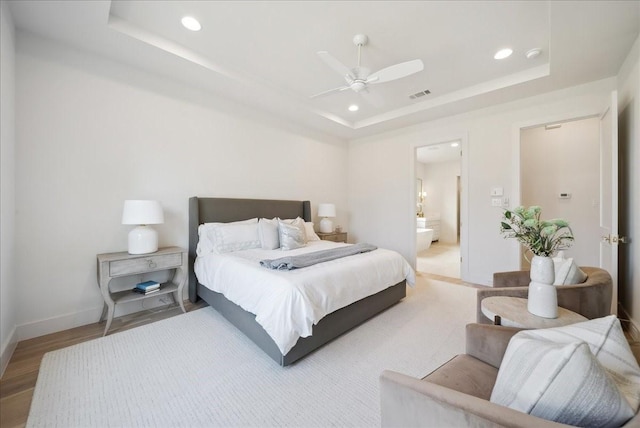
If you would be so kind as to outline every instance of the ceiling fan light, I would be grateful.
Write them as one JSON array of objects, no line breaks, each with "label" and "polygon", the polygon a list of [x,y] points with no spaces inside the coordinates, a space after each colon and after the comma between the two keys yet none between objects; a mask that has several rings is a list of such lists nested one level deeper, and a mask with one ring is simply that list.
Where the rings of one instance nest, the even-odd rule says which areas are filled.
[{"label": "ceiling fan light", "polygon": [[498,60],[507,58],[508,57],[513,53],[513,50],[509,48],[505,48],[500,50],[494,55],[494,59]]},{"label": "ceiling fan light", "polygon": [[202,29],[201,25],[198,20],[190,16],[186,16],[182,18],[181,22],[184,27],[192,31],[198,31]]}]

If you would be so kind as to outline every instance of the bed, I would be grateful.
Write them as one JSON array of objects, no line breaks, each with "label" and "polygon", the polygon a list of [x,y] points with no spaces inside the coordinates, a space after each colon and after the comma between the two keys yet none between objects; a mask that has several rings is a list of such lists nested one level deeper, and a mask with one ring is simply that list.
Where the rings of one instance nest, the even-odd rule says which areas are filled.
[{"label": "bed", "polygon": [[[328,342],[398,302],[406,296],[406,280],[404,279],[373,294],[351,303],[324,316],[314,325],[310,336],[298,338],[294,346],[284,352],[281,344],[269,335],[263,326],[259,324],[254,313],[246,310],[223,295],[200,283],[196,274],[196,264],[198,240],[198,228],[201,224],[214,222],[229,223],[254,218],[270,218],[294,219],[298,217],[311,222],[311,209],[309,201],[266,200],[223,198],[207,198],[191,197],[189,201],[189,300],[195,303],[199,299],[203,299],[250,339],[281,366],[286,366],[298,360]],[[203,275],[201,267],[198,275]]]}]

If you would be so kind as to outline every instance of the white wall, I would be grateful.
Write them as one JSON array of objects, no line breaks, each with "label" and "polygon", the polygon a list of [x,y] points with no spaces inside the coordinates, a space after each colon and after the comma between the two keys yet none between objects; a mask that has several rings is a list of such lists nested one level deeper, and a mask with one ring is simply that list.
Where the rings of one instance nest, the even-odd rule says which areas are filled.
[{"label": "white wall", "polygon": [[0,239],[1,243],[0,254],[0,374],[2,374],[17,342],[15,333],[18,299],[17,295],[15,261],[15,111],[15,31],[11,16],[6,2],[1,2],[0,7],[0,175]]},{"label": "white wall", "polygon": [[424,180],[423,185],[427,195],[424,205],[425,216],[439,215],[440,219],[440,242],[449,243],[457,243],[457,179],[460,175],[460,161],[451,161],[449,162],[440,162],[425,164],[424,171]]},{"label": "white wall", "polygon": [[346,164],[347,150],[345,143],[316,136],[310,136],[267,125],[278,121],[214,96],[28,34],[18,33],[17,64],[17,218],[17,282],[13,285],[19,294],[18,330],[21,339],[97,321],[103,305],[96,281],[96,253],[126,250],[129,227],[119,224],[124,199],[158,199],[165,209],[165,223],[157,227],[161,246],[173,245],[188,246],[188,200],[190,196],[210,196],[276,199],[311,199],[314,216],[319,202],[334,202],[338,210],[337,224],[347,224]]},{"label": "white wall", "polygon": [[467,220],[468,274],[463,271],[463,279],[480,284],[491,284],[493,272],[517,269],[519,265],[517,243],[501,238],[498,225],[503,210],[491,206],[490,190],[495,186],[503,187],[512,204],[519,202],[516,151],[520,128],[540,123],[587,116],[601,112],[615,86],[615,78],[600,81],[464,114],[441,119],[393,132],[349,142],[349,191],[350,231],[355,240],[366,241],[397,250],[409,260],[413,260],[415,224],[413,207],[415,203],[413,192],[415,177],[414,150],[426,141],[448,141],[466,135],[467,147],[464,153],[468,167],[468,202],[462,205],[462,221]]},{"label": "white wall", "polygon": [[[573,257],[576,263],[582,266],[599,266],[600,230],[599,226],[600,168],[600,144],[599,117],[563,123],[560,128],[546,130],[544,126],[522,130],[520,151],[521,167],[521,204],[526,206],[537,205],[542,206],[542,219],[563,218],[569,222],[575,239],[572,247],[565,251],[566,257]],[[566,199],[558,198],[561,192],[570,193],[572,198]]]},{"label": "white wall", "polygon": [[640,197],[640,146],[640,36],[635,43],[620,71],[618,81],[619,138],[624,139],[623,145],[628,147],[628,152],[622,155],[621,160],[628,175],[629,187],[626,193],[620,197],[627,198],[626,205],[629,209],[621,214],[628,219],[629,229],[620,231],[631,239],[631,243],[620,245],[620,263],[626,265],[619,268],[619,279],[621,286],[619,290],[619,299],[624,309],[632,319],[637,329],[640,330]]}]

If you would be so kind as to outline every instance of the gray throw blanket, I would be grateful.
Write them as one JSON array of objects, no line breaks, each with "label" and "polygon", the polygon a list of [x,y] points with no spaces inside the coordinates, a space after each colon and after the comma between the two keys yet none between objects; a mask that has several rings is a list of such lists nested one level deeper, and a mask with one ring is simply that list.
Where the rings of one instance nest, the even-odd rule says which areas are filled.
[{"label": "gray throw blanket", "polygon": [[290,270],[307,267],[316,264],[353,255],[372,251],[377,249],[377,247],[366,243],[359,243],[357,244],[325,250],[294,256],[289,256],[271,260],[264,260],[260,261],[260,265],[267,268],[277,270]]}]

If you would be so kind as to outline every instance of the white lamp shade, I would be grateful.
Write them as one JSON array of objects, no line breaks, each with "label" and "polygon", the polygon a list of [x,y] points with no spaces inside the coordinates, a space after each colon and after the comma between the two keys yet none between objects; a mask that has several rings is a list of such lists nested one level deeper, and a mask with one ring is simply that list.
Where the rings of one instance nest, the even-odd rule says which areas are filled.
[{"label": "white lamp shade", "polygon": [[124,204],[122,219],[122,224],[137,225],[160,224],[164,223],[164,219],[162,207],[158,201],[150,200],[126,200]]},{"label": "white lamp shade", "polygon": [[321,217],[335,217],[336,215],[336,211],[335,206],[334,204],[324,203],[320,203],[318,207],[318,216]]}]

